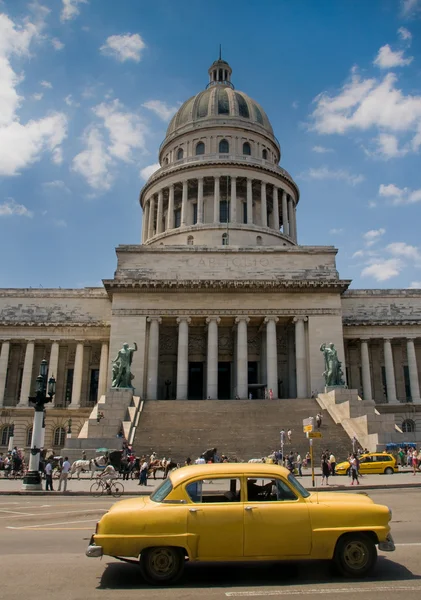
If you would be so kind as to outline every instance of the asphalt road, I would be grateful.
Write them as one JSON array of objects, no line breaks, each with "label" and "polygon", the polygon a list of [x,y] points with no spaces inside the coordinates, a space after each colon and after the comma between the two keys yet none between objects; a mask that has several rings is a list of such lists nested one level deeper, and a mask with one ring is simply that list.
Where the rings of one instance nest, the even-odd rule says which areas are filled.
[{"label": "asphalt road", "polygon": [[96,521],[113,502],[86,497],[54,496],[30,497],[0,496],[0,563],[1,567],[0,600],[19,600],[28,596],[33,600],[58,599],[62,600],[115,599],[117,595],[127,600],[136,599],[154,600],[193,599],[208,600],[232,598],[255,598],[292,596],[312,600],[324,595],[334,598],[353,598],[357,593],[362,600],[395,600],[399,594],[407,600],[418,600],[421,596],[421,521],[419,514],[421,503],[421,489],[412,489],[372,491],[369,495],[377,502],[387,504],[393,511],[392,531],[397,547],[394,553],[380,553],[375,577],[361,581],[345,580],[334,573],[329,564],[320,562],[287,564],[261,563],[211,565],[189,564],[181,584],[170,588],[151,588],[144,583],[137,567],[106,557],[102,559],[88,559],[84,553]]}]

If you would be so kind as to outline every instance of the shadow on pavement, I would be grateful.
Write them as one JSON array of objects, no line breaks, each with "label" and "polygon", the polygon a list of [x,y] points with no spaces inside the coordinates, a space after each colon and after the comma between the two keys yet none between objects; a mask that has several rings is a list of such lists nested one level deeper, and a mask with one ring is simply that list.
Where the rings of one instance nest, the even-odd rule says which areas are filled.
[{"label": "shadow on pavement", "polygon": [[[345,579],[336,573],[331,562],[321,561],[294,563],[281,562],[259,563],[187,563],[184,576],[175,587],[180,588],[211,588],[249,586],[261,587],[268,585],[277,585],[281,584],[296,585],[339,583],[371,582],[417,580],[421,578],[410,571],[405,567],[380,555],[374,576],[361,580],[355,580]],[[99,582],[98,589],[134,589],[151,588],[144,582],[138,566],[115,562],[107,564]]]}]

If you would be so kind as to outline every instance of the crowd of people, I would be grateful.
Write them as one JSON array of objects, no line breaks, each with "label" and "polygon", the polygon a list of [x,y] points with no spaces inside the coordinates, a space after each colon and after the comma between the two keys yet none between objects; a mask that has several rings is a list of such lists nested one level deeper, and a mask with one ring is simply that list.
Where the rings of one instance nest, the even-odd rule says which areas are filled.
[{"label": "crowd of people", "polygon": [[14,477],[21,477],[25,474],[26,470],[26,466],[23,451],[15,446],[12,450],[8,451],[6,454],[0,453],[0,470],[3,471],[5,478]]}]

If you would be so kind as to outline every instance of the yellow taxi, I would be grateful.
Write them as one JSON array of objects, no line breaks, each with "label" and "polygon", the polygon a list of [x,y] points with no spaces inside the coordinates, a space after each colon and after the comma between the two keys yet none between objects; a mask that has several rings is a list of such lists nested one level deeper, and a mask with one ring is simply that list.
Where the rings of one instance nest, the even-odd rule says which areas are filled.
[{"label": "yellow taxi", "polygon": [[146,582],[157,585],[173,584],[182,574],[186,560],[207,562],[289,560],[333,560],[344,576],[364,577],[374,569],[377,557],[376,546],[385,551],[395,550],[389,527],[391,513],[388,507],[374,503],[367,495],[331,492],[309,492],[283,466],[265,464],[224,463],[189,466],[173,471],[149,497],[138,497],[117,502],[99,521],[86,552],[87,557],[111,556],[138,563]]},{"label": "yellow taxi", "polygon": [[[393,455],[385,453],[368,453],[360,456],[359,459],[360,462],[359,473],[363,475],[368,474],[390,474],[397,473],[398,471],[397,461]],[[349,474],[350,464],[347,460],[338,464],[335,469],[335,473],[339,475],[344,475]]]}]

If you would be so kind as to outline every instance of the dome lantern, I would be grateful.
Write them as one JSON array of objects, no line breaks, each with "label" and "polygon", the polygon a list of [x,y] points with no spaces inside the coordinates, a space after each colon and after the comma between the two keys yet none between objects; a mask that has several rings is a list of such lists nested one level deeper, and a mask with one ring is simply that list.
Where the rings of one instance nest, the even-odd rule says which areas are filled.
[{"label": "dome lantern", "polygon": [[232,88],[234,87],[231,82],[231,78],[232,70],[230,66],[226,61],[222,59],[221,54],[221,45],[218,60],[214,61],[208,71],[209,75],[209,83],[207,87],[216,85],[220,85],[227,86]]}]

